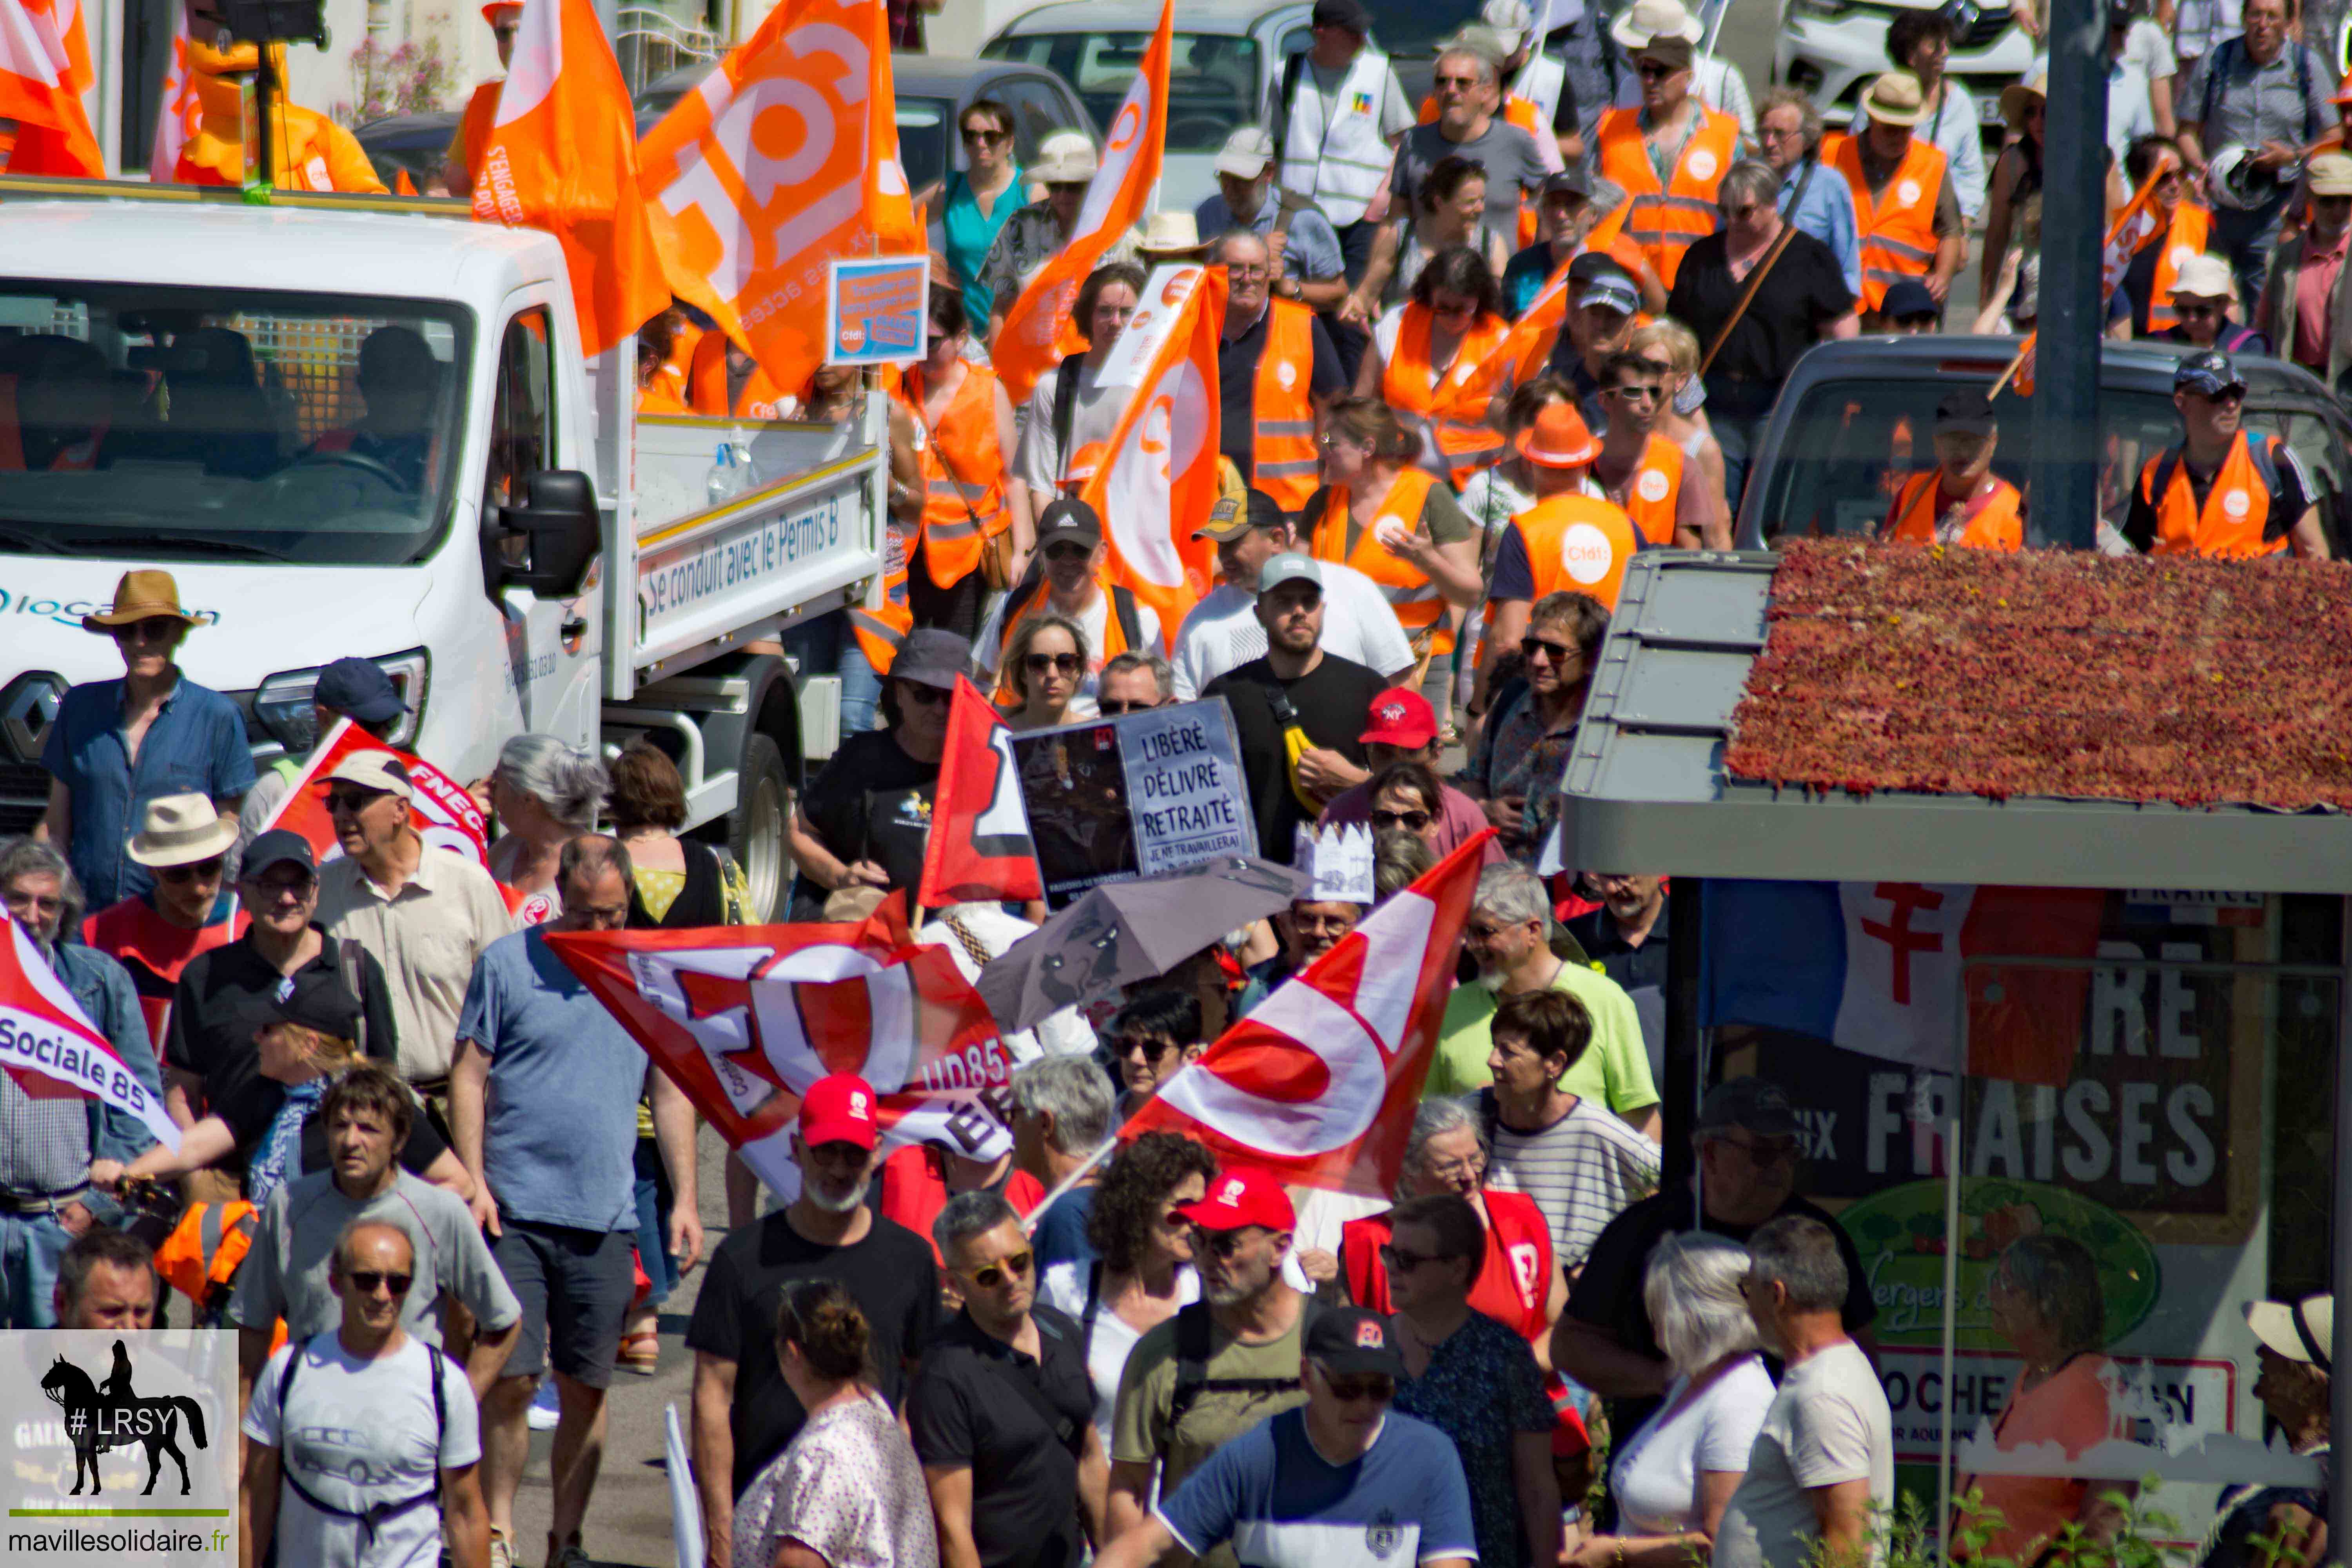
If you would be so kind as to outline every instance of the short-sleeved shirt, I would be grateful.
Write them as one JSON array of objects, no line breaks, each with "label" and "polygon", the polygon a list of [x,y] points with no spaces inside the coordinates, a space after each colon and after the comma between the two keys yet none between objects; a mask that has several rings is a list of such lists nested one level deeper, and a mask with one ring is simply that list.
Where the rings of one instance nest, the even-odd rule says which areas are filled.
[{"label": "short-sleeved shirt", "polygon": [[[2300,457],[2282,440],[2258,433],[2258,438],[2269,441],[2273,466],[2278,478],[2280,493],[2271,498],[2263,534],[2265,541],[2285,538],[2318,493]],[[2135,477],[2122,536],[2134,548],[2145,553],[2153,549],[2158,531],[2157,515]],[[2200,513],[2221,469],[2201,475],[2187,461],[2185,452],[2179,463],[2189,480],[2194,502]]]},{"label": "short-sleeved shirt", "polygon": [[[985,1333],[965,1310],[948,1322],[923,1349],[921,1369],[908,1394],[908,1426],[918,1456],[927,1467],[967,1467],[971,1472],[971,1533],[982,1568],[1064,1568],[1081,1561],[1084,1542],[1076,1512],[1077,1456],[1094,1404],[1078,1327],[1068,1317],[1041,1302],[1031,1309],[1041,1352],[1034,1358]],[[1058,1416],[1052,1426],[1037,1405],[1040,1400]],[[1011,1385],[1016,1381],[1034,1392],[1035,1399]]]},{"label": "short-sleeved shirt", "polygon": [[[915,759],[887,730],[848,736],[803,794],[798,805],[824,847],[845,864],[866,858],[885,867],[894,885],[913,889],[919,882],[931,801],[938,779],[939,763]],[[816,919],[817,910],[794,909],[795,919]]]},{"label": "short-sleeved shirt", "polygon": [[462,1008],[477,963],[488,947],[512,931],[513,922],[496,882],[480,864],[450,851],[426,846],[413,875],[389,900],[354,858],[340,858],[320,868],[316,921],[331,938],[351,937],[360,942],[383,967],[394,1009],[400,1072],[414,1082],[444,1079],[452,1062]]},{"label": "short-sleeved shirt", "polygon": [[[1177,1317],[1147,1330],[1130,1352],[1122,1375],[1114,1415],[1111,1457],[1116,1463],[1160,1464],[1160,1488],[1163,1500],[1220,1447],[1272,1415],[1303,1403],[1306,1394],[1295,1384],[1301,1371],[1305,1302],[1291,1331],[1271,1341],[1253,1343],[1239,1341],[1212,1319],[1206,1372],[1209,1382],[1261,1382],[1270,1385],[1263,1389],[1204,1388],[1197,1393],[1180,1419],[1171,1422],[1179,1368],[1176,1346]],[[1276,1392],[1271,1384],[1288,1379],[1292,1386]]]},{"label": "short-sleeved shirt", "polygon": [[[1285,277],[1304,281],[1327,281],[1343,275],[1345,263],[1338,234],[1327,216],[1313,205],[1295,209],[1286,226],[1283,258]],[[1237,227],[1245,227],[1263,237],[1272,234],[1281,212],[1281,203],[1269,186],[1269,196],[1255,217],[1245,221],[1236,219],[1221,191],[1209,195],[1196,208],[1197,233],[1209,242]]]},{"label": "short-sleeved shirt", "polygon": [[808,1420],[793,1444],[757,1477],[734,1505],[732,1568],[772,1568],[784,1539],[800,1541],[836,1568],[938,1568],[938,1544],[924,1477],[909,1441],[880,1399],[871,1396],[827,1407]]},{"label": "short-sleeved shirt", "polygon": [[[473,1466],[480,1458],[478,1406],[462,1370],[437,1350],[412,1338],[390,1354],[363,1360],[342,1348],[337,1330],[279,1348],[255,1381],[241,1428],[251,1441],[278,1450],[282,1471],[274,1532],[278,1561],[314,1568],[434,1568],[440,1556],[440,1508],[432,1501],[376,1521],[369,1529],[359,1520],[323,1512],[305,1501],[284,1479],[289,1473],[322,1502],[354,1513],[434,1489],[440,1471]],[[289,1358],[301,1357],[283,1411],[278,1393]],[[441,1406],[437,1424],[430,1378],[439,1380]]]},{"label": "short-sleeved shirt", "polygon": [[896,1408],[906,1386],[906,1362],[915,1359],[940,1324],[939,1276],[929,1242],[877,1215],[866,1236],[845,1247],[809,1241],[792,1228],[786,1211],[779,1210],[732,1232],[713,1252],[685,1336],[688,1348],[735,1364],[734,1395],[729,1417],[733,1445],[732,1485],[738,1495],[802,1429],[807,1415],[780,1373],[774,1347],[775,1315],[786,1288],[805,1279],[839,1282],[860,1306],[871,1331],[870,1354],[877,1390]]},{"label": "short-sleeved shirt", "polygon": [[407,1237],[413,1252],[413,1282],[402,1310],[402,1327],[414,1337],[436,1348],[441,1342],[439,1300],[445,1291],[468,1309],[487,1330],[496,1331],[520,1320],[520,1304],[497,1267],[467,1204],[454,1194],[395,1168],[390,1186],[362,1201],[350,1199],[324,1170],[280,1184],[264,1203],[251,1249],[238,1270],[227,1317],[239,1326],[267,1331],[281,1317],[295,1340],[331,1331],[341,1322],[341,1302],[330,1288],[329,1274],[336,1247],[348,1226],[362,1222],[389,1224]]},{"label": "short-sleeved shirt", "polygon": [[1810,156],[1788,172],[1775,198],[1783,218],[1800,230],[1822,241],[1835,255],[1849,293],[1859,298],[1861,291],[1860,243],[1858,219],[1850,184],[1834,169]]},{"label": "short-sleeved shirt", "polygon": [[[2175,88],[2174,107],[2179,122],[2198,125],[2200,145],[2210,150],[2235,144],[2258,149],[2273,139],[2301,147],[2336,121],[2331,100],[2337,78],[2317,52],[2288,41],[2267,65],[2256,65],[2241,36],[2224,39],[2200,58]],[[2204,123],[2209,80],[2212,82],[2211,123]],[[2218,64],[2225,74],[2212,77]]]},{"label": "short-sleeved shirt", "polygon": [[1474,1310],[1462,1326],[1435,1346],[1421,1376],[1399,1383],[1393,1410],[1433,1426],[1452,1442],[1465,1471],[1481,1568],[1521,1568],[1529,1562],[1517,1503],[1513,1449],[1521,1434],[1550,1434],[1558,1418],[1528,1341],[1493,1317]]},{"label": "short-sleeved shirt", "polygon": [[635,1104],[646,1087],[650,1059],[589,987],[557,956],[537,927],[509,935],[492,944],[477,967],[457,1032],[488,1057],[481,1173],[505,1216],[599,1232],[635,1230]]},{"label": "short-sleeved shirt", "polygon": [[[1659,1096],[1643,1044],[1638,1012],[1622,988],[1594,969],[1565,962],[1550,986],[1577,997],[1591,1020],[1592,1034],[1585,1052],[1559,1080],[1559,1089],[1623,1116],[1659,1104]],[[1492,1046],[1491,1025],[1500,999],[1492,987],[1482,984],[1458,985],[1447,999],[1435,1056],[1424,1084],[1423,1098],[1458,1097],[1492,1081],[1486,1063]]]},{"label": "short-sleeved shirt", "polygon": [[166,795],[194,792],[224,802],[242,795],[256,781],[242,714],[230,699],[182,675],[142,738],[135,764],[126,750],[121,707],[124,681],[120,679],[84,683],[67,690],[42,747],[41,765],[69,792],[70,821],[66,854],[82,887],[88,908],[99,910],[154,886],[152,872],[128,858],[128,846],[152,800]]},{"label": "short-sleeved shirt", "polygon": [[1688,1377],[1675,1378],[1656,1413],[1636,1431],[1621,1437],[1612,1457],[1610,1489],[1619,1506],[1620,1531],[1631,1534],[1675,1534],[1698,1525],[1701,1479],[1706,1472],[1744,1474],[1758,1431],[1776,1390],[1760,1357],[1751,1353],[1721,1373],[1693,1395]]},{"label": "short-sleeved shirt", "polygon": [[1391,176],[1392,216],[1412,212],[1420,185],[1432,167],[1448,156],[1463,156],[1482,166],[1486,172],[1486,223],[1498,234],[1517,235],[1520,198],[1536,191],[1549,171],[1531,134],[1497,115],[1490,118],[1486,132],[1474,140],[1456,142],[1446,138],[1439,122],[1418,124],[1407,132],[1398,150]]},{"label": "short-sleeved shirt", "polygon": [[[1220,448],[1247,479],[1255,477],[1255,395],[1260,362],[1265,346],[1272,312],[1270,305],[1250,327],[1237,335],[1219,340],[1220,417]],[[1337,349],[1319,317],[1308,316],[1312,358],[1309,381],[1309,395],[1318,402],[1340,397],[1348,391]]]},{"label": "short-sleeved shirt", "polygon": [[1226,1445],[1173,1495],[1164,1494],[1154,1511],[1185,1550],[1200,1557],[1213,1545],[1228,1542],[1243,1568],[1392,1568],[1445,1559],[1477,1559],[1475,1534],[1461,1461],[1444,1433],[1413,1417],[1391,1411],[1363,1455],[1336,1466],[1320,1455],[1307,1432],[1302,1412],[1276,1415]]},{"label": "short-sleeved shirt", "polygon": [[1627,1206],[1655,1190],[1660,1170],[1660,1146],[1594,1101],[1578,1098],[1564,1115],[1539,1129],[1519,1130],[1500,1121],[1491,1088],[1476,1090],[1467,1101],[1488,1127],[1493,1151],[1488,1179],[1496,1185],[1526,1194],[1535,1202],[1550,1226],[1556,1263],[1570,1272],[1581,1267],[1597,1236]]},{"label": "short-sleeved shirt", "polygon": [[1073,384],[1068,411],[1069,446],[1064,448],[1055,416],[1055,405],[1061,381],[1059,366],[1041,375],[1031,394],[1018,408],[1019,440],[1012,462],[1012,476],[1024,481],[1040,507],[1061,493],[1060,483],[1070,456],[1092,445],[1108,443],[1132,395],[1129,389],[1098,384],[1095,370],[1082,363]]},{"label": "short-sleeved shirt", "polygon": [[[1775,384],[1784,380],[1799,357],[1824,335],[1831,324],[1854,309],[1855,297],[1834,254],[1819,240],[1799,229],[1783,250],[1720,350],[1708,378]],[[1720,231],[1697,239],[1685,253],[1669,297],[1668,314],[1690,327],[1700,342],[1712,344],[1753,280],[1753,273],[1735,280],[1728,267],[1726,234]]]},{"label": "short-sleeved shirt", "polygon": [[[1195,605],[1181,622],[1171,659],[1176,674],[1175,695],[1184,701],[1197,697],[1220,677],[1266,654],[1270,645],[1255,611],[1255,595],[1230,584],[1221,584]],[[1339,563],[1321,562],[1325,614],[1322,645],[1326,650],[1391,678],[1414,664],[1411,645],[1392,607],[1370,577]]]},{"label": "short-sleeved shirt", "polygon": [[1272,705],[1276,695],[1287,700],[1310,743],[1334,752],[1360,767],[1366,759],[1361,736],[1373,699],[1388,689],[1388,681],[1370,669],[1326,651],[1315,668],[1295,680],[1281,680],[1266,658],[1251,661],[1215,680],[1203,694],[1224,697],[1232,711],[1242,764],[1251,793],[1262,857],[1286,863],[1294,851],[1296,826],[1315,819],[1300,804],[1291,784],[1282,726]]},{"label": "short-sleeved shirt", "polygon": [[1818,1519],[1808,1491],[1857,1480],[1867,1481],[1872,1508],[1893,1507],[1894,1468],[1890,1409],[1883,1385],[1866,1356],[1849,1340],[1818,1352],[1786,1370],[1750,1453],[1745,1476],[1729,1501],[1716,1534],[1713,1560],[1717,1568],[1803,1568],[1816,1558]]},{"label": "short-sleeved shirt", "polygon": [[1084,1269],[1098,1257],[1086,1233],[1098,1187],[1090,1183],[1071,1189],[1047,1205],[1036,1217],[1030,1235],[1036,1249],[1036,1266],[1039,1275],[1057,1264],[1071,1263]]}]

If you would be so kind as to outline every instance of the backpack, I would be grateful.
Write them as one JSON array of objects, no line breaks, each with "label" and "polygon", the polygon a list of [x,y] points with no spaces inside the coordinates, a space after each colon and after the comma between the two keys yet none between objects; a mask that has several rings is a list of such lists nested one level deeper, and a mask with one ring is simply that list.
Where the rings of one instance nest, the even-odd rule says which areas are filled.
[{"label": "backpack", "polygon": [[[1213,1392],[1272,1396],[1298,1389],[1297,1377],[1212,1378],[1207,1369],[1213,1348],[1213,1322],[1209,1302],[1203,1300],[1181,1307],[1175,1315],[1176,1378],[1167,1420],[1171,1433],[1202,1395]],[[1298,1325],[1302,1351],[1308,1328],[1320,1310],[1314,1295],[1302,1296],[1302,1313]]]},{"label": "backpack", "polygon": [[[2233,37],[2222,41],[2214,51],[2203,85],[2200,127],[2209,137],[2221,81],[2234,62],[2232,51],[2242,47],[2242,37]],[[2288,47],[2294,51],[2296,73],[2296,92],[2305,118],[2305,141],[2315,134],[2309,108],[2311,83],[2310,49],[2291,40]]]},{"label": "backpack", "polygon": [[[1134,593],[1125,586],[1114,584],[1108,588],[1112,611],[1129,651],[1145,651]],[[1009,597],[1000,622],[1009,636],[1043,589],[1042,568],[1034,565]]]},{"label": "backpack", "polygon": [[362,1555],[377,1530],[385,1521],[428,1503],[439,1504],[443,1494],[437,1458],[447,1429],[441,1366],[443,1352],[425,1344],[428,1359],[428,1376],[436,1425],[435,1475],[431,1486],[407,1498],[373,1504],[364,1510],[346,1510],[320,1499],[302,1484],[290,1463],[286,1461],[283,1440],[287,1420],[287,1401],[306,1346],[299,1342],[292,1344],[278,1385],[278,1407],[281,1438],[279,1472],[286,1484],[310,1508],[327,1516],[355,1521],[361,1527]]}]

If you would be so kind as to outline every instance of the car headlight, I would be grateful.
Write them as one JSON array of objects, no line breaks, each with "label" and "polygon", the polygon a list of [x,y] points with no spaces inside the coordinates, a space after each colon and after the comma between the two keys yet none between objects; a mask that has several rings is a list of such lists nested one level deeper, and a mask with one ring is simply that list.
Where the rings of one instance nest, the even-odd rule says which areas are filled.
[{"label": "car headlight", "polygon": [[[273,674],[261,683],[255,695],[252,710],[263,725],[291,757],[306,755],[317,742],[314,707],[315,690],[322,666]],[[429,654],[421,647],[373,660],[390,678],[408,710],[384,738],[388,744],[408,747],[419,731],[429,684]]]}]

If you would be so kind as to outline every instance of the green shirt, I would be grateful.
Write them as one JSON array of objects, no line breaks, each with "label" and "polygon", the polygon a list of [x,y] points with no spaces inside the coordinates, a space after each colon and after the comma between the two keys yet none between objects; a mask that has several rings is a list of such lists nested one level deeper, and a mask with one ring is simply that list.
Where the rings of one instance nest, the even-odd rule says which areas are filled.
[{"label": "green shirt", "polygon": [[[1626,991],[1595,969],[1567,961],[1550,986],[1576,996],[1592,1018],[1593,1037],[1584,1054],[1561,1078],[1559,1088],[1624,1115],[1659,1103],[1635,1006]],[[1457,986],[1447,1002],[1434,1057],[1424,1086],[1423,1098],[1462,1096],[1492,1081],[1486,1060],[1491,1048],[1491,1022],[1500,999],[1487,984],[1473,983]]]}]

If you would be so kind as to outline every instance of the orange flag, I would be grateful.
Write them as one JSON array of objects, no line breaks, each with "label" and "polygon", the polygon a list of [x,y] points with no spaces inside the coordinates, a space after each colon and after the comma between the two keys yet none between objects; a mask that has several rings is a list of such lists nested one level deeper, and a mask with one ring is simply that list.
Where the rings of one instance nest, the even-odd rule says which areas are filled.
[{"label": "orange flag", "polygon": [[16,136],[5,162],[7,173],[103,178],[105,166],[79,93],[93,80],[79,5],[73,0],[0,0],[0,118],[17,121]]},{"label": "orange flag", "polygon": [[1153,608],[1163,628],[1174,627],[1208,588],[1213,545],[1193,537],[1217,500],[1220,416],[1218,348],[1228,289],[1222,270],[1196,265],[1160,268],[1150,278],[1143,302],[1098,373],[1101,384],[1135,389],[1080,496],[1106,521],[1109,574]]},{"label": "orange flag", "polygon": [[830,259],[922,253],[927,247],[898,160],[894,79],[882,0],[782,0],[758,29],[648,132],[641,151],[646,188],[653,195],[661,257],[671,290],[707,312],[750,352],[774,385],[796,393],[825,358],[824,301]]},{"label": "orange flag", "polygon": [[992,362],[1016,405],[1066,354],[1062,335],[1081,284],[1104,253],[1140,219],[1160,174],[1167,120],[1173,0],[1165,0],[1156,34],[1113,121],[1103,156],[1069,241],[1021,290],[991,352]]},{"label": "orange flag", "polygon": [[473,198],[477,219],[547,229],[560,240],[567,261],[583,354],[593,358],[615,345],[669,303],[641,189],[631,103],[625,83],[590,0],[528,0]]},{"label": "orange flag", "polygon": [[[2105,312],[2130,266],[2133,256],[2165,224],[2156,205],[2155,186],[2178,165],[2169,158],[2160,159],[2112,223],[2103,248],[2099,321],[2105,321]],[[1994,385],[1995,395],[2012,377],[2019,395],[2031,397],[2034,390],[2034,351],[2038,339],[2038,331],[2027,334],[2010,365]]]},{"label": "orange flag", "polygon": [[149,179],[154,183],[173,183],[184,148],[199,132],[203,111],[194,87],[189,57],[189,36],[184,5],[174,8],[174,29],[159,101],[158,112],[148,163]]}]

